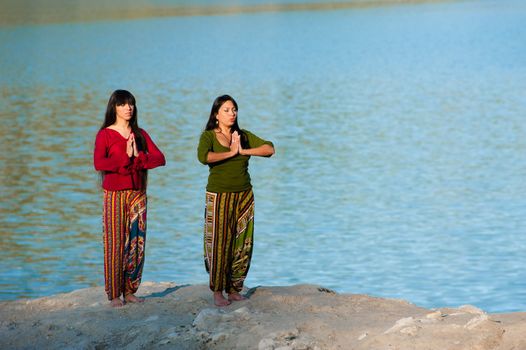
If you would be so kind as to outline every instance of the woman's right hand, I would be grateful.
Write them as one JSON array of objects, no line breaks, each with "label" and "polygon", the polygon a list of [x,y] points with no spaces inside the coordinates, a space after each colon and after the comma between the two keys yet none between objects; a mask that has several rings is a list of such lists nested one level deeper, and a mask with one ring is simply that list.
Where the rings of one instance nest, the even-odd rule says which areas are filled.
[{"label": "woman's right hand", "polygon": [[237,131],[235,131],[232,133],[232,137],[230,147],[230,152],[232,152],[234,156],[238,154],[240,149],[240,136]]},{"label": "woman's right hand", "polygon": [[213,163],[225,160],[234,157],[239,154],[241,149],[240,146],[240,136],[237,132],[233,132],[230,145],[230,151],[226,152],[214,152],[212,151],[208,152],[206,159],[207,163]]},{"label": "woman's right hand", "polygon": [[128,157],[132,157],[134,154],[134,144],[135,142],[133,133],[130,133],[130,135],[127,140],[126,151]]}]

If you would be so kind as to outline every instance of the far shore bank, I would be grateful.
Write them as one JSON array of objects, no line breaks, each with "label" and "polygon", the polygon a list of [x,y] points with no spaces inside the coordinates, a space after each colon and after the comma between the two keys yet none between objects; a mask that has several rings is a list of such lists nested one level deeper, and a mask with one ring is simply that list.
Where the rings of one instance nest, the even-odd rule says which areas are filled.
[{"label": "far shore bank", "polygon": [[145,2],[132,2],[128,4],[108,2],[97,2],[67,1],[59,0],[43,2],[35,2],[28,0],[9,0],[0,4],[0,27],[27,25],[36,25],[103,21],[132,20],[147,18],[166,17],[205,16],[230,15],[272,12],[311,11],[354,9],[410,4],[420,4],[459,1],[457,0],[356,0],[348,2],[289,3],[278,4],[230,5],[194,5],[154,6]]},{"label": "far shore bank", "polygon": [[499,314],[489,314],[474,306],[468,305],[452,308],[425,309],[402,300],[377,298],[364,295],[336,293],[321,286],[311,285],[298,285],[282,287],[257,287],[245,290],[250,299],[222,308],[214,307],[211,293],[206,285],[178,285],[174,283],[156,283],[146,282],[141,285],[138,295],[147,298],[144,304],[130,304],[120,308],[110,308],[102,287],[87,288],[64,294],[35,299],[0,302],[0,349],[54,348],[83,349],[122,348],[137,349],[252,349],[265,350],[320,349],[461,350],[509,350],[526,349],[526,312]]}]

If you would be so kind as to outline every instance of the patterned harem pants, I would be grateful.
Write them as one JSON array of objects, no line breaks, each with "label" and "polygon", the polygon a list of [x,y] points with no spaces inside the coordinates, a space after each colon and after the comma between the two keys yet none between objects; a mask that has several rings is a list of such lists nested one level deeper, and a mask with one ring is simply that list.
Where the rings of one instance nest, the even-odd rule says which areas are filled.
[{"label": "patterned harem pants", "polygon": [[144,263],[144,254],[146,234],[146,217],[147,199],[145,191],[126,190],[118,191],[110,191],[104,190],[103,220],[104,261],[105,289],[109,300],[135,293],[140,285]]},{"label": "patterned harem pants", "polygon": [[204,256],[206,269],[210,276],[209,286],[212,291],[225,291],[229,293],[240,292],[249,269],[253,248],[254,212],[254,196],[251,189],[246,191],[221,193],[206,192],[206,200],[204,238]]}]

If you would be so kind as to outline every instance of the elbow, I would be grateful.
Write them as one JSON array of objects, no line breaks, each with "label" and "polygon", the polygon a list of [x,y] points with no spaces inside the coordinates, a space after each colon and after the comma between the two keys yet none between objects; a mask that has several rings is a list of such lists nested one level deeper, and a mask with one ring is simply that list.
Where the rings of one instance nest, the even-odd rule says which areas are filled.
[{"label": "elbow", "polygon": [[267,157],[271,157],[275,154],[275,150],[273,146],[269,146],[269,148],[270,148],[268,152]]},{"label": "elbow", "polygon": [[149,167],[154,168],[160,166],[165,166],[166,164],[166,159],[163,153],[161,152],[151,154],[147,154],[141,151],[140,151],[136,159],[140,167],[151,168]]},{"label": "elbow", "polygon": [[208,162],[209,153],[208,152],[205,154],[198,154],[198,160],[201,164],[206,165],[210,162]]}]

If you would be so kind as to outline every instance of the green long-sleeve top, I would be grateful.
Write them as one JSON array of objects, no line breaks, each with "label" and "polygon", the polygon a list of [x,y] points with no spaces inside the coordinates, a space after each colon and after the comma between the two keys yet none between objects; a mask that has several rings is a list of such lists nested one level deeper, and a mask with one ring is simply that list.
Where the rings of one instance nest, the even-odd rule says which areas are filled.
[{"label": "green long-sleeve top", "polygon": [[[236,156],[217,162],[209,164],[207,161],[207,156],[210,151],[218,153],[231,151],[230,149],[220,144],[216,137],[214,130],[205,130],[201,135],[197,151],[198,160],[202,163],[209,166],[209,175],[206,190],[210,192],[238,192],[247,190],[252,187],[248,170],[250,156],[237,154]],[[273,146],[272,142],[264,140],[246,130],[242,130],[247,137],[249,148],[256,148],[266,144]]]}]

